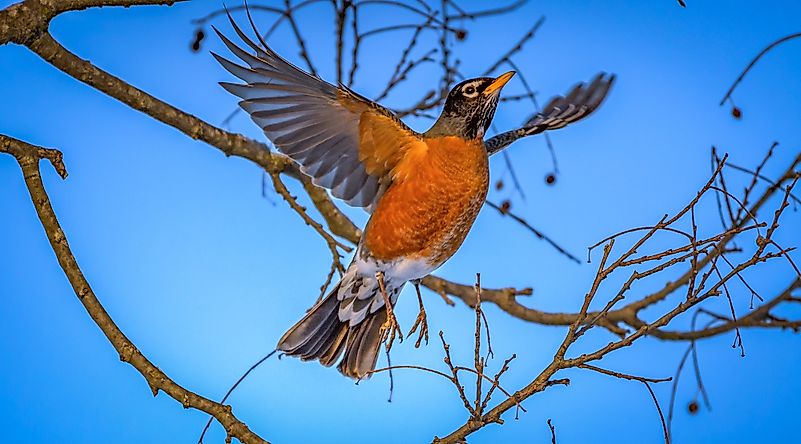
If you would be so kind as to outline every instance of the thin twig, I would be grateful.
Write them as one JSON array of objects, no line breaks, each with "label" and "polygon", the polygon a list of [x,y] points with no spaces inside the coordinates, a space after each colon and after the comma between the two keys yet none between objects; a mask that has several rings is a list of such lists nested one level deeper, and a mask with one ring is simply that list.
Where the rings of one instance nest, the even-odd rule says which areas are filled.
[{"label": "thin twig", "polygon": [[730,87],[719,104],[721,106],[728,100],[730,99],[733,92],[757,62],[766,54],[779,45],[790,40],[801,37],[801,32],[785,36],[773,42],[760,51],[751,61],[741,73]]},{"label": "thin twig", "polygon": [[531,232],[538,238],[543,240],[554,248],[560,253],[578,264],[582,262],[574,255],[568,252],[549,237],[545,235],[537,229],[532,226],[524,219],[514,214],[491,201],[487,200],[485,203],[492,208],[498,211],[503,216],[507,216],[514,220]]}]

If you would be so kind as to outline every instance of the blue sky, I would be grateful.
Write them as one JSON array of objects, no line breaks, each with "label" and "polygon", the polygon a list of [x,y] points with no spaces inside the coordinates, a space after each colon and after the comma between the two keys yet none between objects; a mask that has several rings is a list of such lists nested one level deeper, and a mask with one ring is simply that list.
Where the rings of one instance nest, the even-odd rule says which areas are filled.
[{"label": "blue sky", "polygon": [[[0,133],[63,151],[70,176],[66,182],[44,167],[44,180],[71,246],[93,288],[116,322],[150,359],[187,388],[218,399],[243,370],[273,347],[278,338],[313,302],[329,266],[326,245],[273,193],[261,194],[261,173],[255,165],[220,154],[62,74],[21,46],[0,46]],[[541,136],[510,147],[526,200],[507,188],[490,196],[496,200],[512,198],[513,210],[582,258],[587,246],[618,230],[656,222],[665,212],[679,210],[708,178],[710,145],[730,154],[732,162],[753,167],[774,140],[782,142],[765,174],[777,175],[801,147],[798,104],[801,98],[801,41],[791,42],[765,57],[733,96],[744,114],[738,121],[717,104],[736,75],[762,47],[781,36],[798,31],[801,3],[793,1],[689,1],[686,9],[671,0],[641,2],[603,1],[532,2],[515,14],[464,25],[470,29],[467,40],[454,46],[466,75],[479,75],[543,14],[548,18],[534,40],[515,59],[543,101],[602,70],[618,74],[618,81],[605,105],[592,118],[552,135],[561,171],[553,187],[543,181],[553,166]],[[9,442],[194,442],[207,417],[160,394],[154,400],[142,378],[118,357],[75,298],[48,245],[13,158],[0,155],[0,357],[0,427]],[[460,426],[467,417],[451,385],[427,375],[397,371],[393,403],[387,403],[388,381],[382,376],[356,386],[333,370],[291,359],[272,360],[253,373],[231,400],[236,414],[271,442],[427,442]],[[230,78],[207,51],[226,52],[209,31],[199,54],[187,50],[196,26],[189,21],[221,6],[219,2],[199,1],[172,7],[111,8],[64,14],[52,23],[52,34],[73,52],[158,97],[217,125],[235,108],[235,100],[215,83]],[[713,410],[690,416],[684,408],[694,395],[691,373],[684,373],[673,427],[675,443],[730,442],[796,442],[799,413],[801,337],[790,332],[745,331],[746,358],[731,348],[732,334],[699,342],[701,364]],[[525,402],[528,413],[472,435],[470,443],[550,441],[546,420],[552,418],[560,443],[599,442],[631,443],[660,442],[662,429],[649,396],[642,385],[570,370],[571,387],[555,387]],[[469,284],[478,271],[487,286],[532,286],[535,294],[524,303],[543,310],[577,311],[595,268],[570,262],[490,209],[483,211],[462,249],[437,274]],[[531,325],[487,307],[497,358],[518,354],[504,385],[520,388],[549,361],[565,330]],[[606,368],[654,377],[671,376],[686,346],[647,339],[602,361]],[[473,314],[461,304],[452,308],[426,293],[431,331],[444,330],[457,361],[470,362]],[[332,80],[333,20],[325,6],[309,8],[300,21],[323,77]],[[366,44],[364,64],[353,87],[369,97],[381,91],[401,37]],[[435,343],[416,351],[409,340],[393,350],[393,362],[441,367],[441,350]],[[749,281],[766,296],[787,285],[791,275],[784,263],[748,275]],[[434,71],[423,70],[385,103],[399,107],[437,85]],[[503,103],[494,120],[499,129],[512,128],[533,111],[529,103]],[[788,210],[779,240],[797,245],[801,217]],[[401,325],[408,329],[416,314],[415,296],[407,289],[398,307]],[[270,41],[277,51],[297,61],[291,35],[284,27]],[[261,138],[260,131],[244,116],[233,119],[230,129]],[[749,291],[733,283],[737,312],[747,313]],[[376,7],[364,11],[365,24],[385,23],[387,10]],[[576,352],[611,340],[600,331],[576,348]],[[710,206],[700,230],[710,234],[719,226]],[[493,178],[508,177],[501,158],[493,158]],[[654,388],[665,408],[671,388],[664,383]],[[225,434],[215,424],[207,442],[220,442]],[[655,281],[636,289],[632,296],[664,284]],[[522,93],[522,86],[514,80],[504,93]],[[414,129],[425,130],[430,121],[409,120]],[[257,23],[266,28],[270,17],[256,14]],[[367,216],[351,209],[360,225]],[[676,327],[687,327],[688,317],[677,320]],[[223,18],[213,22],[230,33]],[[733,182],[748,180],[729,172]]]}]

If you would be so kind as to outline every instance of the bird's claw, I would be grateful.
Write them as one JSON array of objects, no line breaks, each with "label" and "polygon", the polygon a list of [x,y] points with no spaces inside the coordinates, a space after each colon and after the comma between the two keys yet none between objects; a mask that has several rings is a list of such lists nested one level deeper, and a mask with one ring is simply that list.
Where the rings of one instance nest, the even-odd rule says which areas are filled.
[{"label": "bird's claw", "polygon": [[401,343],[404,338],[402,331],[390,303],[385,303],[387,318],[380,328],[382,338],[382,342],[385,342],[386,351],[389,352],[397,335]]},{"label": "bird's claw", "polygon": [[419,348],[423,339],[424,339],[427,346],[429,339],[428,330],[427,319],[425,311],[422,307],[411,329],[407,334],[407,338],[411,336],[417,329],[419,325],[420,331],[417,339],[415,343],[415,348]]},{"label": "bird's claw", "polygon": [[414,284],[417,294],[419,306],[419,313],[412,327],[407,335],[407,339],[416,331],[419,325],[420,331],[417,340],[415,344],[415,348],[419,348],[423,339],[424,339],[427,346],[429,339],[428,330],[427,317],[420,292],[418,282],[414,282]]},{"label": "bird's claw", "polygon": [[382,340],[385,344],[387,354],[391,349],[392,345],[397,335],[401,343],[404,338],[402,331],[393,310],[391,301],[386,291],[383,272],[377,272],[376,276],[379,286],[379,291],[381,292],[384,302],[387,318],[380,328],[380,332]]}]

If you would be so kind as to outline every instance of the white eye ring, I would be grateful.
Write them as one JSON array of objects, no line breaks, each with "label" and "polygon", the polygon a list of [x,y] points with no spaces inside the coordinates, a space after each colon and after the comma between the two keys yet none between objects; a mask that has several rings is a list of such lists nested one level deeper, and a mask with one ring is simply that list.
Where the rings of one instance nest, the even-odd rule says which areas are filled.
[{"label": "white eye ring", "polygon": [[473,84],[468,84],[463,87],[462,92],[465,97],[470,98],[476,97],[478,93],[477,90]]}]

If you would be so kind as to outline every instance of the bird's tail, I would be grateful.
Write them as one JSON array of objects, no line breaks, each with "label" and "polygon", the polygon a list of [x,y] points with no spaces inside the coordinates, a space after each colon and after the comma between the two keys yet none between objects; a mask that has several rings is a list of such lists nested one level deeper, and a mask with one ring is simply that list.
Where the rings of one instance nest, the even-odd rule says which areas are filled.
[{"label": "bird's tail", "polygon": [[[312,308],[303,318],[287,331],[279,341],[277,348],[289,356],[296,356],[303,360],[319,360],[323,366],[332,366],[344,351],[344,355],[338,366],[340,372],[349,377],[359,379],[364,377],[375,368],[382,339],[381,326],[385,323],[387,316],[382,297],[377,288],[361,288],[343,293],[353,297],[339,298],[341,287],[351,290],[356,283],[346,274],[345,278],[337,284],[329,294]],[[374,287],[359,279],[358,286]],[[381,303],[375,303],[377,298],[381,298]]]}]

